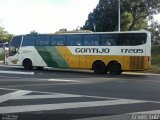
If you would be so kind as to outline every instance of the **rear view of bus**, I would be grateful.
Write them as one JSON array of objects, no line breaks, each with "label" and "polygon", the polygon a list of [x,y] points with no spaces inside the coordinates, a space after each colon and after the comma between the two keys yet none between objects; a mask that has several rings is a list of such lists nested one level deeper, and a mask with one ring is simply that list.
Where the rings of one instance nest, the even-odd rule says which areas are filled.
[{"label": "rear view of bus", "polygon": [[129,31],[125,32],[104,32],[82,33],[68,33],[52,34],[48,34],[26,35],[16,36],[10,41],[9,50],[9,54],[7,60],[7,65],[15,65],[24,66],[24,68],[29,70],[35,67],[41,69],[44,67],[65,68],[70,69],[78,69],[93,70],[95,74],[100,74],[109,72],[111,74],[120,74],[124,71],[141,71],[145,70],[150,69],[151,65],[151,34],[147,31]]}]

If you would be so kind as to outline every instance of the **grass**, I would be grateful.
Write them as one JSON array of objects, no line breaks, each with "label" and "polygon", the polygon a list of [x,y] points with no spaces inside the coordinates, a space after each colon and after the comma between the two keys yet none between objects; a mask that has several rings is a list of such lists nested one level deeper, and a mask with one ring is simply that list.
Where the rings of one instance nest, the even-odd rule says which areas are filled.
[{"label": "grass", "polygon": [[151,58],[152,62],[152,65],[156,65],[160,66],[160,46],[155,46],[153,47],[152,48],[152,60]]},{"label": "grass", "polygon": [[160,46],[152,46],[151,54],[152,52],[151,59],[151,65],[152,65],[150,70],[148,70],[146,71],[152,73],[156,73],[160,74]]},{"label": "grass", "polygon": [[150,70],[145,71],[145,72],[150,73],[160,74],[160,66],[152,65]]}]

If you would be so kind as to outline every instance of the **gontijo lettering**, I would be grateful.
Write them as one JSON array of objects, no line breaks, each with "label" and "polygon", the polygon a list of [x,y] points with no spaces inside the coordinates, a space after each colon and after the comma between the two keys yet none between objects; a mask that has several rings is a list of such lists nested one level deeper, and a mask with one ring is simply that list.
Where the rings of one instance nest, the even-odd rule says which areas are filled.
[{"label": "gontijo lettering", "polygon": [[76,48],[75,51],[77,53],[109,53],[110,51],[110,49],[108,48]]}]

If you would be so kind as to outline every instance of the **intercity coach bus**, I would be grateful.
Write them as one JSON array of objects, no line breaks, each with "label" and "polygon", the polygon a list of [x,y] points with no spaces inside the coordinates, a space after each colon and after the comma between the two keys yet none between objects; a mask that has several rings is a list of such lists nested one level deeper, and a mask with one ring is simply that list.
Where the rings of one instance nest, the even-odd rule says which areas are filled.
[{"label": "intercity coach bus", "polygon": [[141,71],[149,69],[151,66],[151,36],[149,32],[144,30],[142,31],[138,31],[116,32],[84,32],[70,33],[72,32],[67,33],[43,34],[38,34],[34,35],[30,34],[17,36],[13,37],[10,42],[9,49],[9,54],[6,61],[8,65],[17,65],[24,66],[24,68],[29,70],[34,67],[38,69],[42,69],[44,67],[62,68],[75,69],[80,69],[93,70],[95,74],[100,74],[109,72],[111,74],[120,74],[124,71]]}]

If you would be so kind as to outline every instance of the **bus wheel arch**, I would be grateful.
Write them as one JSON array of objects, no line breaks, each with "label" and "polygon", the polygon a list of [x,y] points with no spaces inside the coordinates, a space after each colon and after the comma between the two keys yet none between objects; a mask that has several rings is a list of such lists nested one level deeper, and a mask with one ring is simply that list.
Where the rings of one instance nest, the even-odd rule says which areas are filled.
[{"label": "bus wheel arch", "polygon": [[33,67],[31,59],[27,58],[26,57],[23,61],[22,65],[23,65],[26,70],[31,70]]},{"label": "bus wheel arch", "polygon": [[110,61],[107,66],[107,70],[108,70],[110,74],[114,74],[118,75],[122,73],[121,65],[118,61],[114,60],[115,61]]},{"label": "bus wheel arch", "polygon": [[106,70],[106,66],[104,62],[100,60],[97,60],[93,62],[92,67],[93,70],[95,74],[102,74],[106,73],[107,69]]}]

